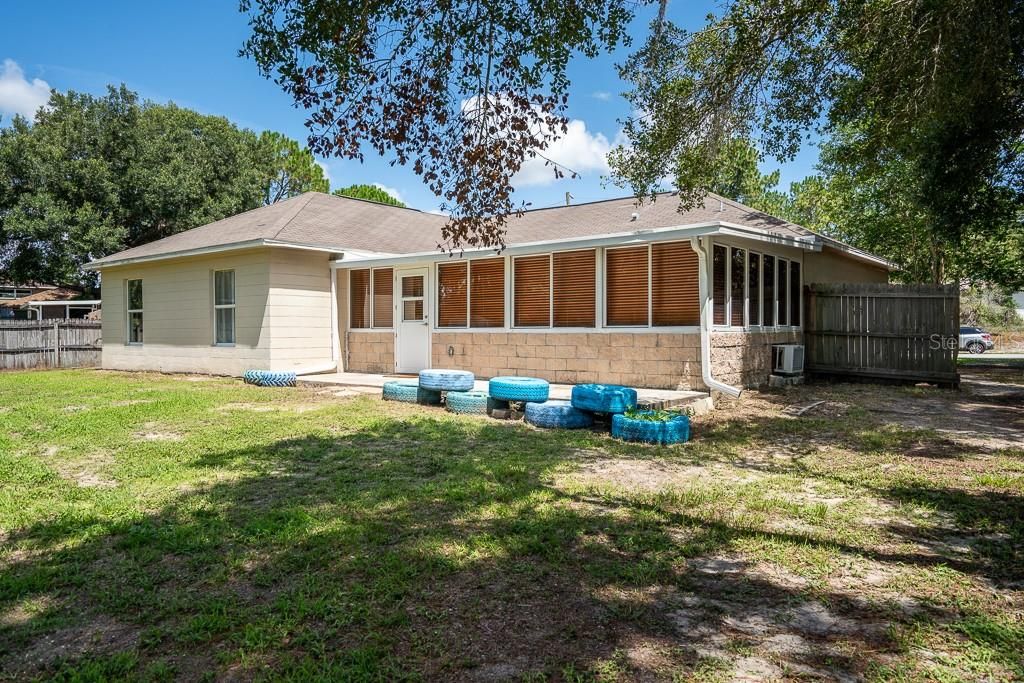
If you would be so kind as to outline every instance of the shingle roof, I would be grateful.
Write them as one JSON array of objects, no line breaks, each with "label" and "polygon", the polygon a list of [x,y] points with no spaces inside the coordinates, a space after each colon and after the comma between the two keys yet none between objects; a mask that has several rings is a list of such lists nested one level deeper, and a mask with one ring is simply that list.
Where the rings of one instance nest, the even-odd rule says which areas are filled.
[{"label": "shingle roof", "polygon": [[[198,250],[263,240],[271,240],[340,251],[349,250],[391,254],[411,254],[435,250],[440,242],[441,227],[448,221],[444,216],[367,201],[312,192],[271,205],[259,208],[96,260],[90,266],[98,267],[126,260],[158,258]],[[639,204],[633,196],[570,206],[531,210],[509,218],[505,240],[508,245],[603,235],[648,229],[682,226],[718,221],[733,223],[789,237],[803,237],[815,234],[804,228],[713,194],[708,195],[701,206],[681,212],[675,193],[663,193],[654,200]]]}]

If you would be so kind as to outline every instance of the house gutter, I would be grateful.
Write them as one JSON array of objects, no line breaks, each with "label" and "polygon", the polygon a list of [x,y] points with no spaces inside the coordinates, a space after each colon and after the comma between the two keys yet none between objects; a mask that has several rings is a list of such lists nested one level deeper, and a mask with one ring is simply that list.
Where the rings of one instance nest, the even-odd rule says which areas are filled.
[{"label": "house gutter", "polygon": [[710,319],[711,309],[709,305],[708,284],[708,256],[707,249],[704,243],[705,238],[695,237],[690,240],[692,248],[698,254],[699,270],[700,321],[701,355],[701,362],[702,378],[706,386],[712,391],[717,391],[731,398],[739,398],[742,390],[714,379],[711,366],[710,329],[711,323]]}]

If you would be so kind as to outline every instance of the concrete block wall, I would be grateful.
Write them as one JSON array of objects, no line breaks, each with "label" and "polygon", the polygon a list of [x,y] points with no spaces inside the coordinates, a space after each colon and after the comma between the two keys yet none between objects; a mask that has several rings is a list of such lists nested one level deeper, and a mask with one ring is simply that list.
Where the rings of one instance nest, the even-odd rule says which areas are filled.
[{"label": "concrete block wall", "polygon": [[711,360],[714,379],[736,387],[753,388],[766,384],[771,371],[771,348],[772,344],[803,343],[803,332],[798,330],[794,331],[762,332],[713,332],[711,338]]},{"label": "concrete block wall", "polygon": [[677,389],[701,388],[699,334],[623,333],[571,333],[435,332],[432,338],[432,367],[470,370],[482,378],[505,374],[535,376],[557,383],[567,384],[593,382],[617,383],[654,388]]},{"label": "concrete block wall", "polygon": [[394,342],[394,333],[390,331],[363,331],[355,332],[349,331],[347,335],[347,356],[345,369],[350,372],[379,373],[393,373],[395,369]]}]

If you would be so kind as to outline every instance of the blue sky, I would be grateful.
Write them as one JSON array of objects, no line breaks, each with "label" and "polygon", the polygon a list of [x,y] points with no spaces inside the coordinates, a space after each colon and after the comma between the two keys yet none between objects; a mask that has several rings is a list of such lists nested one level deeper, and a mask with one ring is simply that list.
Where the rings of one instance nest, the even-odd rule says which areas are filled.
[{"label": "blue sky", "polygon": [[[154,2],[107,0],[102,2],[6,0],[0,30],[0,116],[7,121],[13,111],[44,96],[47,88],[102,93],[107,85],[124,83],[145,98],[161,102],[169,101],[206,113],[225,116],[241,126],[258,130],[275,129],[305,143],[304,114],[270,81],[263,79],[252,62],[237,56],[249,29],[234,0]],[[569,137],[550,152],[553,159],[581,171],[583,178],[554,180],[549,169],[527,168],[518,184],[516,198],[538,207],[561,204],[568,190],[578,202],[625,195],[624,190],[601,183],[606,170],[602,156],[620,130],[619,120],[629,114],[629,107],[620,94],[627,88],[618,78],[614,63],[623,60],[630,50],[624,49],[595,60],[575,59],[570,70],[572,85],[568,114],[573,120]],[[426,210],[436,209],[438,202],[410,170],[392,166],[369,150],[365,163],[336,159],[323,160],[334,188],[358,182],[377,183],[395,190],[408,205]],[[697,29],[716,4],[677,0],[669,5],[669,15],[681,25]],[[783,186],[812,172],[817,151],[811,146],[786,166],[770,160],[764,170],[781,169]],[[652,8],[636,20],[632,34],[638,44],[645,35]]]}]

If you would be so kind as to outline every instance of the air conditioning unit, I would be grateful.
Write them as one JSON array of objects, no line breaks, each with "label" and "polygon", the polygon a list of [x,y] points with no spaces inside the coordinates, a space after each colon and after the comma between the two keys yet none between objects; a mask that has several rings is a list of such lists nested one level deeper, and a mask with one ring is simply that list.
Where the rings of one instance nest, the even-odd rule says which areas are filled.
[{"label": "air conditioning unit", "polygon": [[772,373],[782,375],[799,375],[803,373],[804,367],[804,346],[792,344],[772,345]]}]

